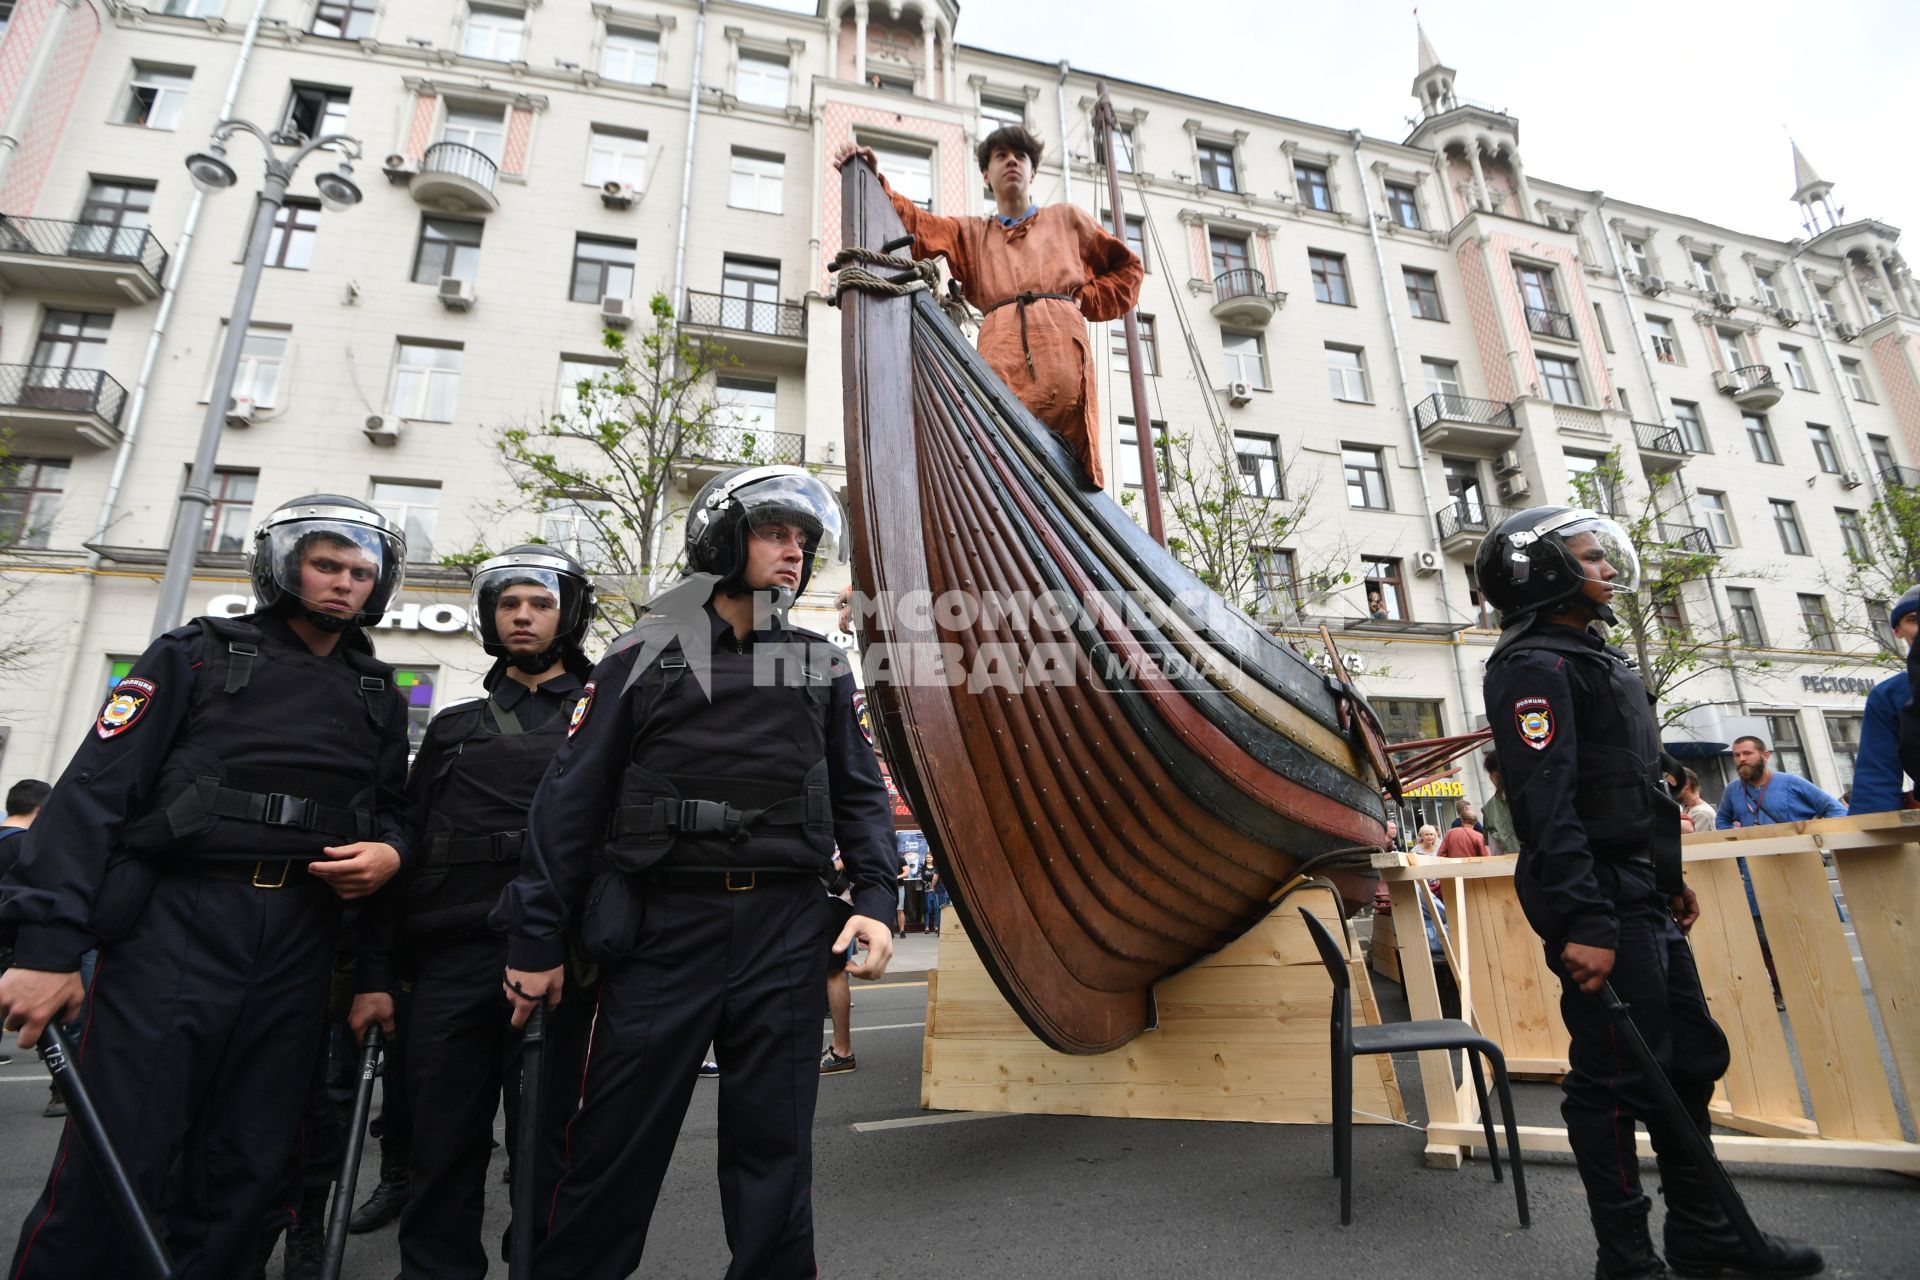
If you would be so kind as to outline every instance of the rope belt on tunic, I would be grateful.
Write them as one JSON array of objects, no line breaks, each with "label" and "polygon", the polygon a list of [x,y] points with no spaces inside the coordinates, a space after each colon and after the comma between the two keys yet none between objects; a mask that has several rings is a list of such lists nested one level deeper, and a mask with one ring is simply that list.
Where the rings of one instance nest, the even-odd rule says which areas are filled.
[{"label": "rope belt on tunic", "polygon": [[1027,308],[1032,302],[1043,299],[1053,299],[1078,302],[1072,295],[1050,292],[1025,291],[984,308],[983,315],[989,314],[1009,305],[1017,306],[1022,350],[1029,376],[1037,376],[1028,341]]}]

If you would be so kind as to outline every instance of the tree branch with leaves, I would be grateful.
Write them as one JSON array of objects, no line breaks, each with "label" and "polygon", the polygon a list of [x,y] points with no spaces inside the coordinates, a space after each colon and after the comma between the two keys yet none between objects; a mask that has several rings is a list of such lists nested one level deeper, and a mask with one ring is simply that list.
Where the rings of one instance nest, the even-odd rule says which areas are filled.
[{"label": "tree branch with leaves", "polygon": [[1908,590],[1920,585],[1920,490],[1888,480],[1884,497],[1873,502],[1850,535],[1843,567],[1823,569],[1822,582],[1845,601],[1860,602],[1860,614],[1844,609],[1835,621],[1835,631],[1867,642],[1883,666],[1903,666],[1906,656],[1885,624],[1888,607]]}]

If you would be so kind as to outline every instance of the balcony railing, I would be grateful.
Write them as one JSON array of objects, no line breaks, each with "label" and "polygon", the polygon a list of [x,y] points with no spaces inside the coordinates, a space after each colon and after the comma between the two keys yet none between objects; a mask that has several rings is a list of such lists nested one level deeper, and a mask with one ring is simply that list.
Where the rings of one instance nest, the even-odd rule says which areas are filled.
[{"label": "balcony railing", "polygon": [[684,319],[686,324],[785,338],[805,339],[807,335],[806,309],[798,304],[728,295],[688,291]]},{"label": "balcony railing", "polygon": [[126,396],[125,388],[102,370],[28,365],[0,365],[0,406],[93,415],[112,427],[118,427]]},{"label": "balcony railing", "polygon": [[1881,469],[1880,476],[1883,486],[1887,488],[1897,488],[1920,489],[1920,469],[1895,465]]},{"label": "balcony railing", "polygon": [[1690,452],[1686,445],[1685,438],[1679,428],[1664,426],[1660,424],[1634,421],[1633,426],[1638,448],[1651,452],[1681,454]]},{"label": "balcony railing", "polygon": [[1526,322],[1529,330],[1533,333],[1571,341],[1576,340],[1571,314],[1563,311],[1529,306],[1525,308]]},{"label": "balcony railing", "polygon": [[427,148],[420,161],[421,174],[446,174],[473,182],[490,192],[495,189],[498,172],[497,163],[482,151],[464,144],[449,142],[439,142]]},{"label": "balcony railing", "polygon": [[1240,268],[1217,274],[1213,282],[1216,302],[1245,297],[1266,297],[1267,289],[1263,273],[1256,269]]},{"label": "balcony railing", "polygon": [[1442,420],[1517,430],[1512,407],[1509,403],[1475,398],[1452,393],[1439,392],[1432,394],[1416,406],[1416,422],[1423,432]]},{"label": "balcony railing", "polygon": [[1764,365],[1742,366],[1732,370],[1733,392],[1736,396],[1742,393],[1776,386],[1771,367]]},{"label": "balcony railing", "polygon": [[169,257],[157,238],[144,227],[118,226],[32,217],[0,216],[0,253],[19,253],[139,264],[157,279],[162,277]]},{"label": "balcony railing", "polygon": [[801,434],[766,431],[744,426],[727,426],[710,429],[698,438],[685,441],[682,449],[686,457],[710,462],[802,465],[805,460],[805,437]]},{"label": "balcony railing", "polygon": [[1440,537],[1444,542],[1459,535],[1485,535],[1514,511],[1510,508],[1469,500],[1455,502],[1441,509],[1437,514]]},{"label": "balcony railing", "polygon": [[1715,555],[1716,550],[1710,531],[1701,527],[1661,521],[1657,523],[1658,535],[1662,543],[1688,553],[1704,555]]}]

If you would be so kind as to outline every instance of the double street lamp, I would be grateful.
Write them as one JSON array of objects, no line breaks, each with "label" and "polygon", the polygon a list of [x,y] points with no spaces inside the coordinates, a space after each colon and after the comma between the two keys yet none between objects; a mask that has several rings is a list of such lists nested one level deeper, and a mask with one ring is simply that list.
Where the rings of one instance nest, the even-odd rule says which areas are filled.
[{"label": "double street lamp", "polygon": [[252,134],[266,153],[265,180],[257,196],[242,273],[233,304],[188,482],[180,497],[153,627],[155,637],[180,625],[204,521],[212,502],[211,485],[216,457],[272,233],[295,172],[315,152],[330,151],[340,155],[338,168],[318,175],[314,184],[325,207],[339,212],[360,202],[363,194],[352,176],[352,163],[362,155],[359,141],[346,135],[328,135],[303,142],[284,160],[277,153],[275,139],[249,121],[228,118],[215,126],[209,150],[189,156],[185,164],[194,183],[204,193],[212,194],[233,187],[239,178],[226,157],[226,142],[238,132]]}]

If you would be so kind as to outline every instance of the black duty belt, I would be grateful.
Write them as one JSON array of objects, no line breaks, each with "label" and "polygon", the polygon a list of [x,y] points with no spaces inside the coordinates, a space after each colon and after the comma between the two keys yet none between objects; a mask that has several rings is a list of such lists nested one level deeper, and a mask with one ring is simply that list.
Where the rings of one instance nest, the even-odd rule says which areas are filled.
[{"label": "black duty belt", "polygon": [[440,832],[430,838],[421,866],[423,870],[445,866],[502,863],[517,860],[524,845],[526,833],[523,829],[472,836],[455,836]]},{"label": "black duty belt", "polygon": [[162,865],[164,869],[195,877],[242,882],[263,890],[316,886],[323,882],[309,873],[309,861],[300,859],[279,859],[259,861],[232,859],[200,858],[167,860]]},{"label": "black duty belt", "polygon": [[724,869],[681,867],[655,867],[641,874],[640,879],[646,884],[655,886],[735,892],[743,892],[806,880],[819,883],[821,877],[818,873],[789,868],[767,869]]},{"label": "black duty belt", "polygon": [[983,315],[988,314],[1010,305],[1016,306],[1020,329],[1021,346],[1029,376],[1036,376],[1028,340],[1027,309],[1031,303],[1044,299],[1051,299],[1078,302],[1072,295],[1047,292],[1025,291],[987,307]]},{"label": "black duty belt", "polygon": [[610,837],[662,835],[672,831],[684,834],[720,834],[735,842],[744,839],[756,825],[798,825],[831,820],[824,791],[817,796],[819,813],[813,812],[816,796],[805,793],[760,809],[743,810],[720,801],[657,797],[645,804],[621,807],[615,811],[610,822]]},{"label": "black duty belt", "polygon": [[258,793],[220,786],[214,788],[207,811],[220,817],[307,830],[359,840],[371,839],[375,831],[373,816],[369,811],[325,804],[305,797],[281,793]]}]

